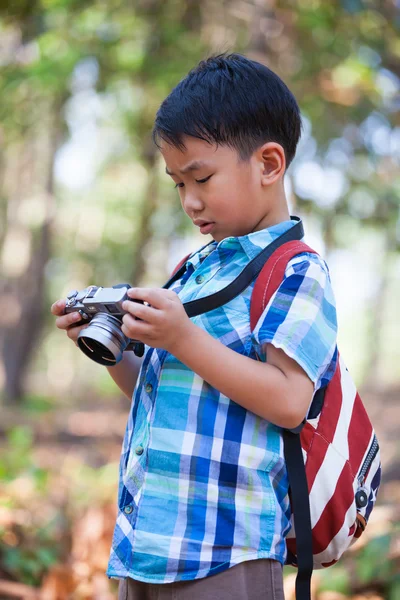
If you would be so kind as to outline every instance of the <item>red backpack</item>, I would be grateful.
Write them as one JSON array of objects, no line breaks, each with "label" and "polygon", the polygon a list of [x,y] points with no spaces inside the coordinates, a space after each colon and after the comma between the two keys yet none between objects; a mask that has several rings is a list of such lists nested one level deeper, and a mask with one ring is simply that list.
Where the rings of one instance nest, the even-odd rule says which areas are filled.
[{"label": "red backpack", "polygon": [[[285,454],[291,491],[292,515],[293,526],[286,539],[288,552],[287,562],[300,568],[301,550],[307,554],[307,548],[301,547],[304,543],[302,530],[308,511],[312,537],[312,567],[317,568],[328,567],[335,563],[364,530],[375,502],[381,479],[381,466],[379,445],[372,425],[349,372],[339,353],[335,373],[327,386],[317,391],[302,429],[293,435],[298,438],[307,484],[303,500],[296,506],[293,482],[298,475],[292,457],[288,455],[293,446],[288,447],[284,431]],[[302,242],[293,241],[280,246],[266,263],[257,279],[252,293],[250,318],[252,330],[272,297],[282,282],[287,264],[290,259],[302,252],[318,254]],[[309,511],[302,505],[309,504]]]},{"label": "red backpack", "polygon": [[[336,370],[330,382],[315,393],[307,417],[296,430],[283,430],[284,450],[289,482],[289,494],[292,512],[292,527],[286,539],[287,547],[287,563],[299,567],[296,582],[296,600],[310,600],[310,581],[313,568],[321,568],[333,565],[364,530],[376,500],[381,478],[380,450],[375,433],[354,383],[340,355],[338,355]],[[253,330],[266,307],[283,280],[288,261],[295,256],[304,252],[318,254],[304,243],[298,240],[286,241],[282,235],[282,243],[274,243],[275,248],[259,271],[252,293],[250,312],[250,325]],[[179,270],[187,261],[189,254],[178,264],[173,273],[175,280]]]}]

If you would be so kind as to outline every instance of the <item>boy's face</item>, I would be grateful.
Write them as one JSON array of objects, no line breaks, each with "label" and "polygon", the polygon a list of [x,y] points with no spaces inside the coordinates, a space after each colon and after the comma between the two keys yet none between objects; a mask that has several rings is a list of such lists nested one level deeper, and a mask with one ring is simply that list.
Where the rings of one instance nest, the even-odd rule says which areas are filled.
[{"label": "boy's face", "polygon": [[183,209],[204,234],[209,234],[218,242],[229,236],[241,236],[265,228],[277,222],[268,198],[266,186],[262,184],[264,168],[260,153],[256,151],[247,162],[240,161],[236,150],[229,147],[212,145],[202,140],[188,136],[183,139],[186,149],[182,151],[163,141],[160,148],[166,164],[166,171],[172,178],[178,190]]}]

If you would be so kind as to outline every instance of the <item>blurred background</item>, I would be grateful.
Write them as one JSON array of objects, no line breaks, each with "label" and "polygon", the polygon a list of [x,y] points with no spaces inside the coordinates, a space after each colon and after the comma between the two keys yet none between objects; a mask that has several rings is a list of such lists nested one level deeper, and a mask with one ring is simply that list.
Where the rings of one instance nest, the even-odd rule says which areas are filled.
[{"label": "blurred background", "polygon": [[[0,3],[0,440],[0,599],[111,600],[117,597],[117,584],[105,575],[116,511],[118,461],[130,403],[115,385],[105,368],[87,359],[55,324],[49,306],[69,291],[94,284],[108,287],[125,280],[136,286],[162,286],[179,259],[206,242],[180,208],[179,197],[149,136],[159,103],[199,60],[213,53],[236,50],[267,65],[279,75],[297,97],[305,129],[285,182],[291,213],[303,217],[308,242],[328,261],[336,297],[339,326],[339,349],[360,390],[382,447],[383,484],[366,532],[336,566],[313,574],[313,596],[315,600],[374,599],[400,600],[400,455],[399,448],[400,344],[399,306],[400,284],[400,2],[396,0],[287,0],[16,0]],[[285,567],[286,600],[293,599],[295,570]]]}]

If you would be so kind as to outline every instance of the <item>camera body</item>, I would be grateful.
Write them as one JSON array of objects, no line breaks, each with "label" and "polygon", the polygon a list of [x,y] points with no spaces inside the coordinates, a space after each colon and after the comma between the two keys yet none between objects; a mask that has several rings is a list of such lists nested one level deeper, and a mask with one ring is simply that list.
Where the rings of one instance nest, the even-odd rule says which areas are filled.
[{"label": "camera body", "polygon": [[67,296],[65,313],[80,312],[82,319],[89,322],[96,314],[101,313],[110,314],[122,320],[123,315],[128,312],[121,307],[123,302],[130,299],[127,295],[127,291],[131,286],[128,284],[121,284],[111,288],[90,286],[80,291],[72,290]]},{"label": "camera body", "polygon": [[128,312],[121,307],[125,299],[143,304],[142,300],[133,300],[127,296],[127,290],[132,286],[128,284],[119,284],[110,288],[94,286],[90,286],[80,291],[74,289],[68,294],[66,299],[65,314],[78,311],[82,319],[75,326],[79,326],[87,322],[90,325],[79,333],[77,340],[78,345],[83,352],[94,361],[107,366],[111,366],[121,361],[123,350],[134,350],[138,356],[143,355],[144,348],[142,343],[131,339],[124,335],[121,329],[123,315]]}]

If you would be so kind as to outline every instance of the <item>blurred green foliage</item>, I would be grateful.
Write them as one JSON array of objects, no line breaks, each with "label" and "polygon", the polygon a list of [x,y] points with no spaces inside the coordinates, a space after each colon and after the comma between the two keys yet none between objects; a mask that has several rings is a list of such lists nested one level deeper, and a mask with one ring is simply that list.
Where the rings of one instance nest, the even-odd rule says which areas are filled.
[{"label": "blurred green foliage", "polygon": [[[298,100],[306,129],[287,177],[292,212],[301,214],[320,240],[327,259],[341,257],[336,283],[344,355],[358,381],[376,388],[399,384],[399,334],[397,300],[399,294],[400,196],[399,158],[400,18],[397,3],[357,0],[329,3],[322,0],[222,3],[205,0],[45,0],[0,3],[0,257],[2,284],[0,288],[0,384],[3,401],[20,413],[22,425],[4,426],[0,467],[1,550],[0,571],[8,578],[37,587],[54,564],[69,561],[74,523],[88,510],[115,504],[118,464],[101,456],[96,465],[86,463],[85,453],[70,457],[60,446],[59,469],[35,455],[37,425],[54,410],[85,408],[88,400],[116,402],[116,387],[105,370],[82,357],[64,334],[55,329],[49,306],[70,289],[126,281],[139,285],[162,285],[180,257],[203,241],[195,237],[149,138],[155,114],[164,97],[202,57],[224,51],[239,51],[270,66],[283,78]],[[390,532],[376,537],[333,567],[321,573],[320,591],[334,589],[349,595],[356,585],[385,594],[388,600],[400,598],[398,558],[392,550],[399,533],[395,518]],[[369,279],[358,279],[363,265],[369,272]],[[342,297],[350,304],[346,315]]]},{"label": "blurred green foliage", "polygon": [[26,476],[32,479],[35,489],[39,492],[46,493],[48,477],[48,473],[43,469],[34,464],[31,453],[33,445],[33,434],[31,428],[24,426],[17,426],[8,431],[6,436],[7,444],[6,450],[2,454],[2,459],[0,465],[0,482],[9,482],[13,481],[20,476]]}]

